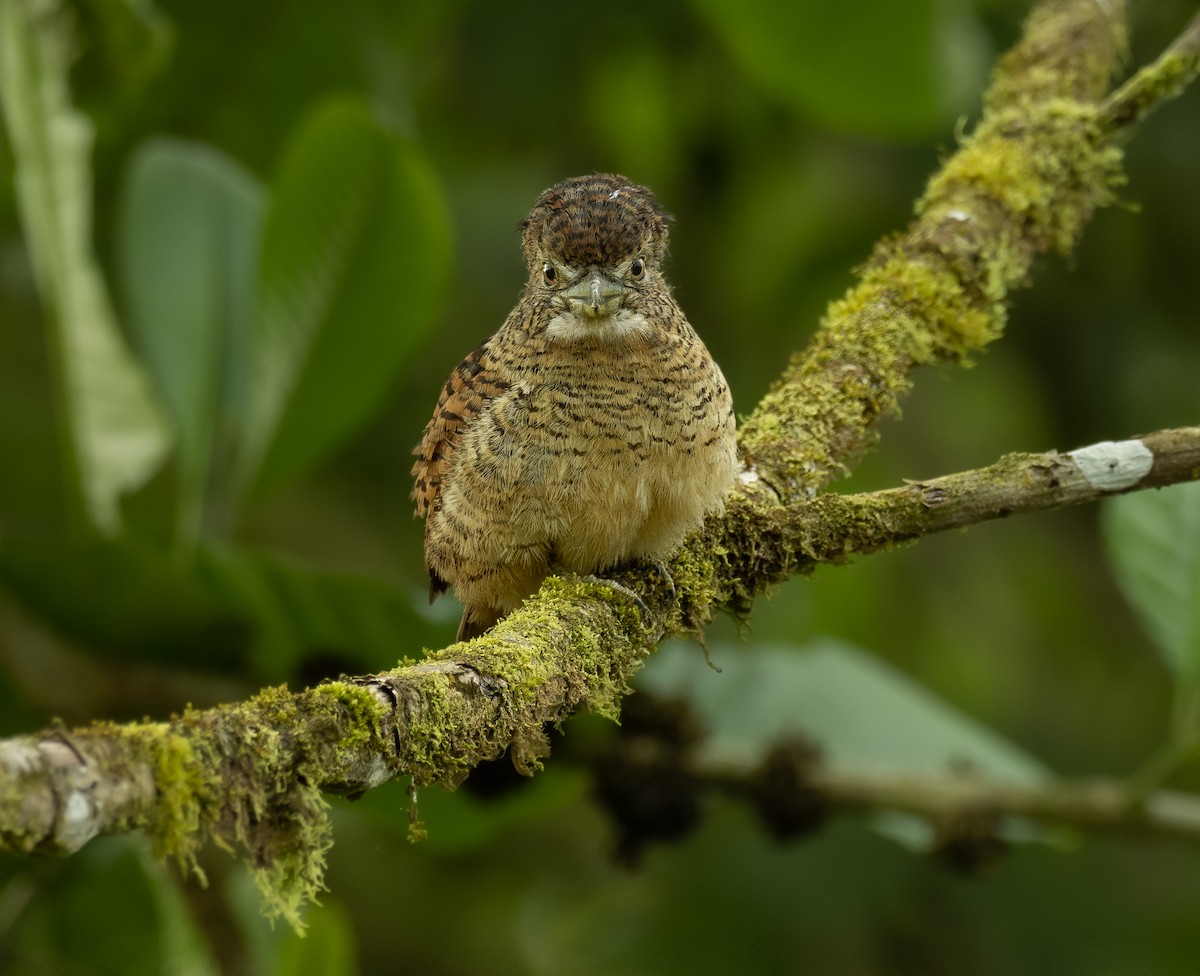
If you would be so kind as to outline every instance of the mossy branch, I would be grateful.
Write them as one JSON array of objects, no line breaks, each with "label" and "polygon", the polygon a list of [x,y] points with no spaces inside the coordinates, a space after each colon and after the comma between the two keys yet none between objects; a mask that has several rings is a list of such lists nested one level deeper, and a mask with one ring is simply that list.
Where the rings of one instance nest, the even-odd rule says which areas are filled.
[{"label": "mossy branch", "polygon": [[692,538],[670,564],[673,584],[644,566],[618,574],[619,587],[597,580],[550,578],[537,596],[479,640],[450,647],[381,675],[329,683],[298,694],[271,688],[243,704],[187,713],[168,722],[50,731],[0,742],[0,849],[68,854],[99,833],[145,829],[159,851],[195,868],[195,850],[207,838],[246,849],[269,908],[296,922],[299,905],[319,889],[330,835],[321,792],[359,793],[403,773],[416,783],[454,785],[476,764],[509,749],[520,768],[534,770],[547,749],[543,729],[583,709],[616,716],[632,675],[664,634],[698,629],[722,605],[741,613],[754,593],[807,567],[1010,511],[1080,502],[1102,494],[1197,477],[1195,428],[1124,442],[1115,484],[1082,453],[1009,457],[992,468],[872,495],[841,497],[816,493],[870,442],[874,421],[894,409],[917,364],[964,361],[1003,332],[1007,295],[1025,282],[1039,252],[1071,250],[1095,207],[1108,201],[1122,173],[1103,99],[1126,42],[1112,1],[1050,0],[1036,9],[1019,44],[999,64],[980,125],[932,179],[908,231],[879,245],[854,290],[832,306],[809,349],[795,360],[742,426],[741,441],[749,466],[725,513]]},{"label": "mossy branch", "polygon": [[0,740],[0,848],[19,853],[70,854],[96,835],[139,829],[149,833],[157,851],[195,869],[197,850],[206,839],[244,848],[269,906],[295,922],[300,905],[319,889],[330,836],[321,792],[357,795],[403,773],[416,784],[454,786],[472,767],[508,749],[519,768],[532,772],[546,753],[544,729],[583,709],[615,717],[631,676],[661,637],[693,627],[719,606],[738,608],[779,579],[938,532],[1012,514],[1092,501],[1098,497],[1200,479],[1200,426],[1070,451],[1008,456],[990,467],[858,496],[827,494],[792,507],[759,503],[759,483],[747,476],[727,515],[692,540],[669,564],[675,586],[633,570],[622,578],[642,591],[639,597],[601,581],[551,578],[536,599],[482,637],[375,676],[328,683],[295,695],[282,688],[267,689],[245,703],[187,712],[167,723],[105,724]]},{"label": "mossy branch", "polygon": [[1124,5],[1058,0],[1041,4],[1030,17],[1021,41],[1002,58],[985,101],[983,120],[930,181],[907,231],[880,243],[860,274],[860,283],[830,308],[809,348],[795,359],[741,427],[741,445],[759,475],[788,503],[811,496],[845,468],[872,440],[875,421],[894,411],[916,365],[963,362],[1003,333],[1009,293],[1027,283],[1034,257],[1046,251],[1070,252],[1095,208],[1110,201],[1122,179],[1120,151],[1105,138],[1097,108],[1125,48],[1124,28],[1117,15]]},{"label": "mossy branch", "polygon": [[1166,101],[1178,96],[1200,72],[1200,12],[1197,13],[1181,34],[1156,61],[1140,70],[1105,100],[1101,107],[1102,126],[1106,132],[1115,134],[1140,122],[1153,110]]},{"label": "mossy branch", "polygon": [[751,499],[736,498],[718,532],[695,541],[697,555],[709,544],[722,554],[723,571],[714,577],[714,604],[742,608],[767,584],[810,571],[818,564],[843,562],[851,556],[879,552],[932,534],[1009,516],[1095,501],[1102,497],[1200,479],[1200,426],[1162,431],[1134,439],[1096,444],[1066,452],[1010,454],[989,467],[906,484],[902,487],[861,494],[826,493],[793,506],[764,506]]}]

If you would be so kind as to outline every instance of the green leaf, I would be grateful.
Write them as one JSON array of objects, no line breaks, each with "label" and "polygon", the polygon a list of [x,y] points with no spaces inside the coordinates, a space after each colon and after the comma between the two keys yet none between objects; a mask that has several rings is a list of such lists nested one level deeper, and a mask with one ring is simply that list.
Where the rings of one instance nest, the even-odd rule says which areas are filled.
[{"label": "green leaf", "polygon": [[250,623],[235,610],[221,604],[205,586],[160,554],[127,538],[37,539],[9,537],[0,542],[0,585],[23,609],[69,639],[101,651],[112,659],[148,661],[207,669],[232,668],[242,663],[250,645]]},{"label": "green leaf", "polygon": [[[578,769],[547,766],[546,770],[502,796],[481,800],[466,789],[451,791],[436,789],[421,791],[418,811],[428,830],[428,837],[421,846],[433,854],[456,857],[484,851],[507,831],[538,818],[549,818],[587,795],[590,784],[587,774]],[[395,798],[381,791],[372,791],[362,802],[371,801],[369,808],[385,817],[400,830],[405,830],[408,812],[396,804]],[[495,761],[506,763],[510,761],[506,755]]]},{"label": "green leaf", "polygon": [[129,163],[118,209],[117,236],[118,269],[131,329],[175,426],[180,474],[179,533],[181,541],[194,543],[205,524],[221,528],[228,520],[228,481],[219,481],[231,449],[226,439],[244,410],[254,302],[254,278],[266,196],[258,181],[229,158],[208,147],[176,140],[152,140],[141,147]]},{"label": "green leaf", "polygon": [[151,0],[79,0],[77,8],[80,12],[82,26],[103,59],[105,68],[127,86],[143,85],[164,68],[169,59],[174,39],[174,32],[170,22]]},{"label": "green leaf", "polygon": [[161,959],[159,972],[164,976],[210,976],[219,970],[208,940],[198,926],[198,918],[185,898],[183,888],[171,874],[168,866],[154,860],[140,838],[136,838],[137,853],[157,910]]},{"label": "green leaf", "polygon": [[376,670],[393,666],[401,654],[436,640],[440,631],[418,614],[407,594],[377,580],[312,569],[297,562],[269,555],[241,550],[200,549],[196,564],[197,577],[219,602],[250,622],[255,634],[252,658],[263,680],[291,680],[306,661],[320,657],[347,671]]},{"label": "green leaf", "polygon": [[216,971],[212,954],[189,914],[176,882],[167,875],[167,868],[152,861],[139,837],[106,837],[91,844],[51,871],[34,871],[25,886],[26,898],[8,899],[8,906],[21,912],[16,919],[5,919],[5,942],[0,948],[5,973],[78,974],[97,976],[195,976]]},{"label": "green leaf", "polygon": [[378,580],[314,569],[293,560],[243,550],[200,547],[187,565],[125,539],[44,540],[9,537],[0,542],[0,587],[26,611],[62,635],[116,659],[141,660],[207,669],[253,669],[262,680],[294,680],[310,664],[324,665],[322,677],[342,671],[354,673],[394,666],[401,654],[438,641],[445,629],[424,617],[414,608],[416,597]]},{"label": "green leaf", "polygon": [[914,137],[936,130],[961,111],[985,75],[986,52],[971,10],[956,6],[945,8],[936,0],[896,3],[891,0],[860,0],[852,5],[811,2],[777,3],[772,0],[752,0],[734,5],[723,0],[693,0],[693,7],[737,61],[742,70],[766,90],[824,126],[857,132]]},{"label": "green leaf", "polygon": [[327,899],[322,905],[314,905],[307,910],[304,921],[306,927],[303,937],[292,929],[285,935],[280,946],[275,976],[308,976],[312,974],[353,974],[359,971],[353,926],[347,912],[337,902]]},{"label": "green leaf", "polygon": [[691,647],[675,645],[662,649],[648,664],[638,683],[659,695],[686,695],[708,731],[702,752],[708,760],[753,768],[773,743],[799,734],[814,741],[831,767],[866,774],[911,774],[942,775],[959,768],[991,780],[1031,785],[1046,780],[1050,773],[1041,763],[887,664],[847,644],[829,639],[802,649],[777,646],[713,648],[711,652],[723,670],[719,674],[706,667],[701,655]]},{"label": "green leaf", "polygon": [[400,363],[417,348],[439,308],[449,267],[449,232],[445,206],[423,155],[409,142],[385,130],[360,102],[340,98],[323,104],[303,123],[287,151],[274,186],[264,236],[260,269],[260,315],[243,459],[243,478],[263,490],[281,485],[327,454],[381,403]]},{"label": "green leaf", "polygon": [[0,0],[0,98],[15,161],[17,200],[29,250],[52,330],[52,355],[63,420],[65,451],[78,478],[79,503],[89,521],[102,531],[115,532],[120,524],[119,495],[142,484],[159,466],[168,447],[167,434],[146,377],[124,343],[113,316],[105,284],[92,251],[90,154],[93,138],[91,122],[71,105],[68,82],[70,36],[65,16],[54,1]]},{"label": "green leaf", "polygon": [[1110,565],[1117,582],[1165,661],[1175,673],[1193,681],[1200,678],[1200,482],[1154,491],[1137,492],[1106,500],[1102,510],[1102,529]]}]

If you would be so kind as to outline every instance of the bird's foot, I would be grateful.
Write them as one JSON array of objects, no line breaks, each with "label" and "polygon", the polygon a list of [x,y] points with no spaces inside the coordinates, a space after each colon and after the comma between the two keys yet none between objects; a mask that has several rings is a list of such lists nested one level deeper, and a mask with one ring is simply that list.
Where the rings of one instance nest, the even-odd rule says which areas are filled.
[{"label": "bird's foot", "polygon": [[647,559],[648,564],[655,569],[661,579],[666,585],[671,598],[674,599],[676,595],[676,589],[673,578],[667,567],[666,562],[660,559]]},{"label": "bird's foot", "polygon": [[644,615],[649,613],[649,608],[642,598],[630,588],[614,580],[591,574],[580,576],[582,580],[601,585],[616,592],[635,602]]}]

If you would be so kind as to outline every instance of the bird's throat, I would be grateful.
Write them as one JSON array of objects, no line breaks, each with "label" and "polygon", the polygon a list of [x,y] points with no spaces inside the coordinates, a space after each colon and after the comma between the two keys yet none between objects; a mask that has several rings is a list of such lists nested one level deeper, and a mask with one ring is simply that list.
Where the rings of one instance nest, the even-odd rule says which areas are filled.
[{"label": "bird's throat", "polygon": [[551,340],[569,342],[608,343],[621,343],[640,337],[649,337],[653,330],[646,318],[639,313],[622,308],[608,315],[591,316],[568,309],[556,315],[547,325],[547,335]]}]

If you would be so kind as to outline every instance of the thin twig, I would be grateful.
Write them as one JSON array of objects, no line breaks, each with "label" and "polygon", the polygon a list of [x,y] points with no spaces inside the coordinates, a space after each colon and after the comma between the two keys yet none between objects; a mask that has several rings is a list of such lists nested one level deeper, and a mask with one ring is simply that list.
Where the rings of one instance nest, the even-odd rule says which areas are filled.
[{"label": "thin twig", "polygon": [[864,272],[862,286],[831,309],[813,347],[792,365],[742,429],[742,444],[756,466],[727,508],[670,563],[674,586],[650,569],[621,574],[622,590],[596,580],[550,578],[536,597],[479,640],[453,646],[382,674],[332,683],[298,694],[270,688],[244,703],[182,715],[165,724],[97,725],[0,741],[0,849],[69,852],[95,834],[144,828],[159,851],[191,863],[205,835],[246,849],[276,910],[294,918],[298,903],[318,889],[329,832],[318,790],[355,794],[405,773],[419,783],[455,784],[475,765],[508,749],[524,767],[534,769],[545,750],[544,728],[584,709],[615,716],[632,677],[663,634],[699,626],[721,605],[736,607],[777,580],[814,564],[1015,510],[1076,503],[1107,493],[1197,477],[1194,467],[1164,459],[1191,457],[1196,431],[1167,432],[1137,441],[1152,458],[1140,480],[1131,476],[1142,454],[1128,444],[1109,470],[1096,452],[1012,457],[993,467],[1015,479],[1005,490],[968,474],[851,499],[811,496],[864,447],[879,416],[894,408],[915,364],[961,361],[1001,333],[1009,291],[1026,283],[1034,255],[1049,248],[1070,249],[1094,208],[1107,200],[1119,155],[1096,145],[1094,112],[1123,44],[1110,14],[1091,0],[1049,0],[1031,18],[1024,38],[999,67],[989,108],[974,135],[931,182],[914,224],[902,238],[881,245]]},{"label": "thin twig", "polygon": [[[1151,833],[1200,841],[1200,797],[1173,791],[1157,791],[1143,800],[1133,795],[1122,782],[1106,779],[1026,785],[991,781],[970,774],[924,775],[897,775],[854,773],[822,768],[806,773],[802,781],[827,814],[896,811],[916,815],[937,823],[952,822],[969,814],[997,820],[1014,816],[1045,825],[1136,833]],[[700,780],[733,794],[762,794],[757,771],[716,768],[695,773]]]},{"label": "thin twig", "polygon": [[1018,514],[1092,502],[1103,497],[1200,479],[1200,426],[1161,431],[1126,441],[1100,443],[1070,451],[1008,455],[987,467],[874,492],[851,495],[828,493],[790,507],[761,505],[753,494],[757,487],[753,471],[747,475],[745,489],[749,497],[736,499],[720,534],[696,544],[714,546],[726,554],[727,569],[719,596],[721,603],[740,609],[768,584],[808,570],[820,563],[840,563],[852,555],[876,552],[932,534]]},{"label": "thin twig", "polygon": [[1102,127],[1110,135],[1137,125],[1152,111],[1165,102],[1179,95],[1200,71],[1200,12],[1198,12],[1184,30],[1156,61],[1142,68],[1104,101],[1100,111]]},{"label": "thin twig", "polygon": [[[1106,496],[1200,480],[1200,426],[1161,431],[1135,439],[1095,444],[1068,452],[1009,455],[989,467],[911,483],[902,488],[849,496],[828,495],[814,502],[828,512],[844,505],[849,518],[855,513],[888,511],[889,519],[883,535],[863,535],[844,551],[872,552],[909,539],[1018,514],[1092,502]],[[911,522],[905,523],[904,514],[912,511]]]}]

